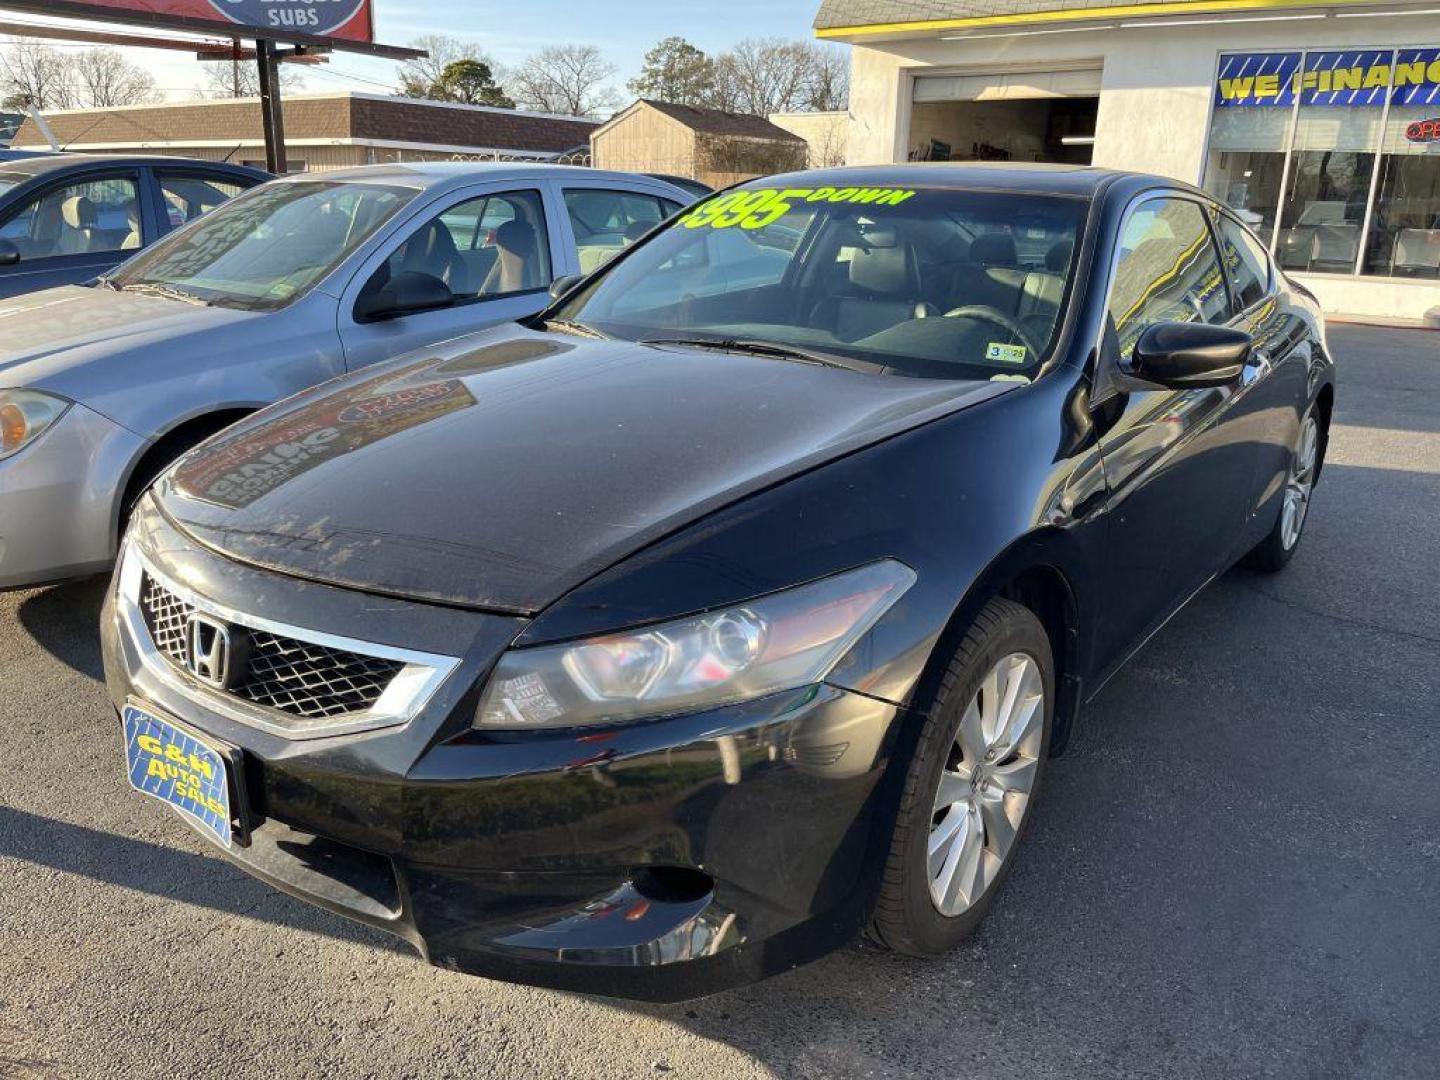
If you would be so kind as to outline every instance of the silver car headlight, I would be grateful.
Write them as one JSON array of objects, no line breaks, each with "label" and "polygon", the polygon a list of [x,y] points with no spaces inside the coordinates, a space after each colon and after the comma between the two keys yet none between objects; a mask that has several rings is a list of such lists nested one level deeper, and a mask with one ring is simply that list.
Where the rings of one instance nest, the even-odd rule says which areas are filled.
[{"label": "silver car headlight", "polygon": [[610,723],[697,711],[819,682],[917,579],[913,570],[897,561],[885,560],[728,608],[630,631],[551,646],[512,649],[498,661],[479,706],[474,726],[486,729],[541,729]]},{"label": "silver car headlight", "polygon": [[36,439],[66,412],[71,403],[66,399],[40,391],[13,389],[0,391],[0,461],[16,453]]}]

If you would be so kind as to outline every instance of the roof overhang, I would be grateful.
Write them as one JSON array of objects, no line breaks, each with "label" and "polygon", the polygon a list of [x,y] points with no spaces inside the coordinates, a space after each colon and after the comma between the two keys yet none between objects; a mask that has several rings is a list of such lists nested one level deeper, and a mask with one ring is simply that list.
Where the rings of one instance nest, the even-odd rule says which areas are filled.
[{"label": "roof overhang", "polygon": [[1240,22],[1248,15],[1256,17],[1296,15],[1346,17],[1375,14],[1434,14],[1436,0],[1418,0],[1410,5],[1389,0],[1348,0],[1341,4],[1328,4],[1314,0],[1160,0],[1148,3],[1122,3],[1080,7],[1058,5],[1052,8],[950,18],[936,18],[856,25],[817,27],[814,32],[817,38],[863,44],[961,35],[968,31],[1010,28],[1026,29],[1053,26],[1080,29],[1104,27],[1122,19],[1131,23],[1149,20],[1180,20],[1232,15]]}]

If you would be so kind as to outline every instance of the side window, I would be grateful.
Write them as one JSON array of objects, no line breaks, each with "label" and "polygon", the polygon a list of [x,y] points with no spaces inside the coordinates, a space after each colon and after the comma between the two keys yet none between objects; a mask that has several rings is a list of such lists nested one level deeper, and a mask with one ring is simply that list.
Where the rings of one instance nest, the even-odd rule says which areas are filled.
[{"label": "side window", "polygon": [[209,212],[248,187],[227,179],[203,175],[165,174],[157,177],[161,189],[169,227],[176,228]]},{"label": "side window", "polygon": [[581,273],[588,273],[601,266],[668,216],[670,212],[660,199],[653,196],[615,190],[597,189],[565,189],[564,199],[576,241]]},{"label": "side window", "polygon": [[540,192],[523,190],[476,197],[445,210],[414,231],[390,257],[366,288],[377,288],[395,274],[406,272],[426,273],[445,282],[459,302],[502,296],[547,288],[552,279],[548,235]]},{"label": "side window", "polygon": [[1258,303],[1269,292],[1270,276],[1269,257],[1257,240],[1247,231],[1223,213],[1218,218],[1218,231],[1223,260],[1235,294],[1237,309],[1243,311]]},{"label": "side window", "polygon": [[25,260],[63,256],[102,253],[138,249],[141,245],[141,222],[137,181],[127,176],[87,181],[51,189],[21,208],[0,224],[0,235],[14,242]]},{"label": "side window", "polygon": [[1110,295],[1109,312],[1120,359],[1128,359],[1141,332],[1154,323],[1203,321],[1217,323],[1228,320],[1230,307],[1220,264],[1204,212],[1197,203],[1183,199],[1154,199],[1141,204],[1125,222]]}]

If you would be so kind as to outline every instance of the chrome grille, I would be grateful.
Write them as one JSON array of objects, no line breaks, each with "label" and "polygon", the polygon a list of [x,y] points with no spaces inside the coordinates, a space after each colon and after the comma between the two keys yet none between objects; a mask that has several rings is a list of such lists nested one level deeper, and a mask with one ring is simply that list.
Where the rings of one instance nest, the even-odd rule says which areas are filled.
[{"label": "chrome grille", "polygon": [[[323,719],[363,712],[373,707],[405,665],[401,661],[370,656],[237,625],[248,639],[246,667],[229,693],[261,706],[308,719]],[[196,609],[162,586],[147,573],[143,577],[140,593],[144,621],[156,648],[182,669],[186,660],[186,622]]]},{"label": "chrome grille", "polygon": [[161,587],[146,574],[142,589],[142,603],[146,625],[157,649],[183,667],[185,662],[185,636],[188,617],[194,612],[195,608]]}]

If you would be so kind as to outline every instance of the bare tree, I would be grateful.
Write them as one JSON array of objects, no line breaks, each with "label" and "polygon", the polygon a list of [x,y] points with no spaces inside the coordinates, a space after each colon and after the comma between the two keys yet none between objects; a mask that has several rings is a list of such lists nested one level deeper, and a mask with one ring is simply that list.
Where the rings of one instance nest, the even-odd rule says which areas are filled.
[{"label": "bare tree", "polygon": [[[200,91],[205,97],[218,99],[258,97],[260,93],[258,67],[254,57],[227,61],[205,61],[204,66],[204,81]],[[279,86],[282,94],[294,92],[302,88],[304,79],[294,67],[281,64],[277,66]]]},{"label": "bare tree", "polygon": [[409,43],[410,47],[426,51],[428,56],[407,61],[399,67],[399,97],[431,98],[433,88],[441,82],[447,68],[460,61],[475,61],[483,64],[493,72],[497,69],[494,61],[475,44],[444,34],[430,34],[416,38]]},{"label": "bare tree", "polygon": [[804,91],[804,108],[814,111],[839,111],[848,109],[850,88],[850,56],[848,51],[816,43],[808,43],[810,57]]},{"label": "bare tree", "polygon": [[712,105],[729,111],[763,115],[802,108],[806,100],[806,86],[812,62],[809,43],[770,38],[744,40],[716,58]]},{"label": "bare tree", "polygon": [[101,108],[152,103],[162,99],[152,76],[115,49],[97,48],[80,51],[74,59],[73,68],[78,95],[87,106]]},{"label": "bare tree", "polygon": [[849,57],[847,53],[819,43],[768,38],[743,40],[713,60],[713,79],[706,104],[728,111],[765,115],[777,112],[839,110],[848,107],[849,87]]},{"label": "bare tree", "polygon": [[0,49],[0,97],[7,108],[61,109],[75,107],[77,100],[76,81],[72,70],[59,48],[32,39],[19,39]]},{"label": "bare tree", "polygon": [[617,72],[615,66],[605,60],[599,49],[592,45],[568,45],[547,48],[531,56],[517,69],[509,73],[505,80],[513,91],[513,96],[523,108],[574,116],[594,116],[612,111],[619,106],[618,95],[605,83]]}]

